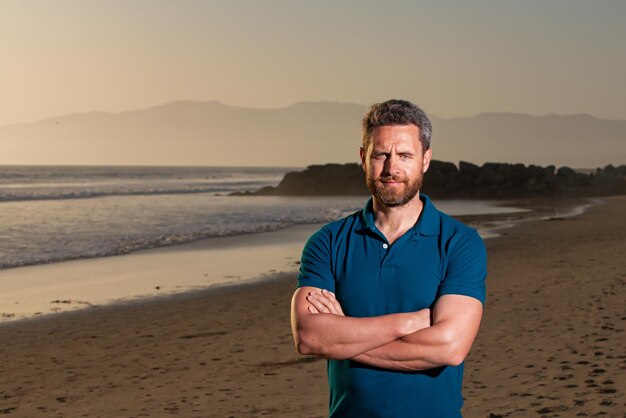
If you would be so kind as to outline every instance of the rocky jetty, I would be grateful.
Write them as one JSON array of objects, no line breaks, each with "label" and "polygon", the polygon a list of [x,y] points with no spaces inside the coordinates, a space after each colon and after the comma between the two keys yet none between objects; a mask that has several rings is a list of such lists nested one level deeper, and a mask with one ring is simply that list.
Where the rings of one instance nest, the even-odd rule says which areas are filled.
[{"label": "rocky jetty", "polygon": [[458,169],[454,164],[438,161],[433,161],[424,181],[423,190],[435,197],[482,198],[506,198],[550,196],[564,197],[626,194],[626,165],[615,167],[610,165],[588,173],[578,172],[568,167],[557,168],[552,165],[544,167],[533,165],[498,163],[485,163],[481,167],[468,162],[460,161]]},{"label": "rocky jetty", "polygon": [[[529,197],[551,197],[606,196],[611,195],[626,194],[626,164],[615,167],[611,165],[586,173],[576,171],[568,167],[542,166],[504,163],[486,163],[480,166],[462,160],[458,166],[452,163],[433,160],[424,180],[422,191],[433,198],[470,198],[493,199]],[[263,195],[313,196],[328,195],[365,195],[370,194],[365,186],[363,170],[359,164],[336,164],[312,165],[303,171],[287,173],[277,187],[267,187],[254,191],[243,192],[235,194]]]}]

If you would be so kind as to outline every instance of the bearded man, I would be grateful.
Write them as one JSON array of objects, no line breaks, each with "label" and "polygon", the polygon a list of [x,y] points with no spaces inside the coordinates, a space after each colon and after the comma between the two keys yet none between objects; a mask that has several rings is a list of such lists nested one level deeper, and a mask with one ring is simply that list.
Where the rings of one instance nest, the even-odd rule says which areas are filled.
[{"label": "bearded man", "polygon": [[481,239],[475,231],[437,210],[426,195],[419,192],[432,156],[430,141],[432,126],[427,116],[418,106],[403,100],[390,100],[372,106],[365,115],[362,124],[361,162],[372,197],[362,210],[323,227],[309,239],[303,251],[297,289],[292,300],[291,322],[296,349],[300,354],[321,356],[328,359],[328,377],[330,389],[330,417],[353,418],[461,417],[463,362],[478,332],[485,297],[486,253]]}]

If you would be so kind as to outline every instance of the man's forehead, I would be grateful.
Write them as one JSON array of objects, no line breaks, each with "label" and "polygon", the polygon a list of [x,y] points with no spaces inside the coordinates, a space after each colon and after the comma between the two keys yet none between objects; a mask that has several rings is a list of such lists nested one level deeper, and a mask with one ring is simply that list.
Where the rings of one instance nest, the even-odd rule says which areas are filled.
[{"label": "man's forehead", "polygon": [[406,143],[407,142],[415,144],[416,146],[420,146],[419,136],[420,132],[419,127],[411,124],[405,125],[386,125],[374,128],[372,139],[372,145],[382,145],[383,142],[386,143],[390,140],[394,142],[398,140],[406,140],[410,137],[411,141],[401,141]]},{"label": "man's forehead", "polygon": [[420,132],[420,128],[413,124],[393,124],[389,125],[385,125],[379,126],[374,128],[372,132],[374,137],[383,133],[388,133],[397,132],[414,134],[415,136],[419,138]]}]

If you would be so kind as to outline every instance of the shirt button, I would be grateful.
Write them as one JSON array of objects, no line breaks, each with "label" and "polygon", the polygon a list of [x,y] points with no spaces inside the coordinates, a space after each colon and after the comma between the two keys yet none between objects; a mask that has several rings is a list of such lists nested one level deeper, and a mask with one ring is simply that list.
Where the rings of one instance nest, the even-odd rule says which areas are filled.
[{"label": "shirt button", "polygon": [[383,243],[382,247],[385,249],[389,248],[388,247],[388,244],[387,243]]}]

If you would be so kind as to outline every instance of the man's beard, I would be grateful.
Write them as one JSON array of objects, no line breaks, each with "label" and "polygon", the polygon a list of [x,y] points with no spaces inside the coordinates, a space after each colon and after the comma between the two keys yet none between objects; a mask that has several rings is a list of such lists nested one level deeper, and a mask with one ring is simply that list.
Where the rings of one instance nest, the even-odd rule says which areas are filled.
[{"label": "man's beard", "polygon": [[[387,207],[393,207],[404,206],[414,198],[418,193],[422,185],[423,176],[417,178],[412,182],[405,178],[404,179],[394,176],[385,176],[373,179],[366,175],[366,182],[368,188],[375,199]],[[400,190],[397,190],[384,186],[383,180],[401,181],[406,186]]]}]

